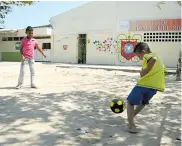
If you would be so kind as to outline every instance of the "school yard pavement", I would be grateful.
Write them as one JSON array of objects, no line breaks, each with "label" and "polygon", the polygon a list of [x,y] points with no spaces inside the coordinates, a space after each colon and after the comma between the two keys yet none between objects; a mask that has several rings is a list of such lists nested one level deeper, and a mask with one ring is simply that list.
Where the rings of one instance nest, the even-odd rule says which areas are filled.
[{"label": "school yard pavement", "polygon": [[[136,118],[136,124],[141,131],[137,134],[131,134],[124,131],[126,124],[126,110],[120,114],[116,114],[112,113],[109,107],[109,102],[115,98],[120,98],[126,102],[126,98],[139,77],[138,71],[124,72],[118,69],[107,68],[103,69],[104,66],[92,66],[89,68],[86,64],[84,70],[82,65],[51,64],[43,63],[36,63],[36,80],[38,89],[30,89],[30,83],[29,70],[27,65],[27,71],[25,77],[25,85],[19,90],[15,89],[19,73],[20,63],[12,62],[0,62],[0,146],[181,146],[181,82],[175,82],[175,75],[171,74],[166,76],[166,89],[164,93],[159,93],[151,100],[151,104],[146,107]],[[135,67],[136,70],[141,69]]]}]

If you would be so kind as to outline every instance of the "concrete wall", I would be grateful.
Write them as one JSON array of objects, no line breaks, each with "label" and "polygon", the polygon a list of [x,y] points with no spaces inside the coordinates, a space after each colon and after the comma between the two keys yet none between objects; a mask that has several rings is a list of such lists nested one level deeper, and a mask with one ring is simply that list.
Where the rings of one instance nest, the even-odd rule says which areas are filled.
[{"label": "concrete wall", "polygon": [[[157,2],[153,2],[143,1],[139,2],[123,1],[118,2],[91,2],[78,8],[72,10],[65,13],[51,18],[51,22],[54,29],[54,33],[55,37],[53,41],[54,45],[53,62],[73,62],[77,56],[77,46],[77,42],[74,37],[73,42],[68,39],[67,45],[72,46],[68,53],[59,48],[61,44],[57,42],[62,38],[59,36],[69,37],[70,34],[77,36],[83,33],[87,34],[87,39],[91,41],[87,45],[87,64],[100,64],[123,65],[139,65],[142,63],[140,61],[138,62],[135,57],[134,60],[130,61],[124,59],[118,55],[118,47],[112,43],[111,45],[112,51],[98,51],[96,44],[93,44],[94,41],[100,40],[102,43],[109,38],[111,38],[115,41],[120,34],[125,33],[121,30],[120,21],[131,21],[142,20],[165,19],[172,19],[181,18],[181,10],[179,5],[175,2],[166,2],[166,4],[161,6],[161,10],[156,7]],[[161,57],[165,65],[169,67],[176,67],[178,51],[181,47],[180,42],[147,42],[151,48],[153,52],[158,53]],[[131,30],[136,26],[129,26],[132,28],[128,31],[134,34],[140,34],[141,36],[140,41],[143,41],[144,36],[144,32],[140,32]],[[169,61],[169,53],[171,58]],[[174,11],[168,11],[170,10],[176,10]]]},{"label": "concrete wall", "polygon": [[116,3],[114,2],[91,2],[87,4],[77,8],[73,9],[72,10],[65,13],[51,18],[51,23],[53,26],[54,30],[54,34],[59,34],[57,33],[65,34],[63,33],[69,34],[82,33],[96,31],[105,30],[109,29],[109,30],[114,28],[115,26],[115,22],[116,18],[115,16],[116,12],[115,11]]},{"label": "concrete wall", "polygon": [[52,52],[51,55],[55,58],[51,59],[55,61],[53,62],[58,62],[73,63],[77,63],[78,52],[77,49],[77,35],[75,34],[69,34],[67,35],[54,35],[54,46],[52,47],[56,47],[56,49],[52,49],[51,52]]}]

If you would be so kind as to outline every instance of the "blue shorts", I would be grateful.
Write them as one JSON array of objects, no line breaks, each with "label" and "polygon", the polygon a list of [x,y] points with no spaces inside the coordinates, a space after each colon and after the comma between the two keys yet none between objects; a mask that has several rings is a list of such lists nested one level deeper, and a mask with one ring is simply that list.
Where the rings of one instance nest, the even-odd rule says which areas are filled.
[{"label": "blue shorts", "polygon": [[141,101],[142,102],[145,104],[149,104],[150,99],[157,93],[157,90],[143,87],[135,86],[132,90],[127,99],[128,100],[130,104],[136,105],[140,105]]}]

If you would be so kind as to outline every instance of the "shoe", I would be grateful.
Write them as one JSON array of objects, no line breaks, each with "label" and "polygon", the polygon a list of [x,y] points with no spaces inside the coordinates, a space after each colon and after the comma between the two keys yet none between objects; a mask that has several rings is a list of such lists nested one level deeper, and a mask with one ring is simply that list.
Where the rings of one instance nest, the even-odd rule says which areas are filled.
[{"label": "shoe", "polygon": [[17,85],[16,88],[16,89],[20,89],[22,86],[21,85]]},{"label": "shoe", "polygon": [[31,85],[31,88],[37,89],[38,87],[35,85]]}]

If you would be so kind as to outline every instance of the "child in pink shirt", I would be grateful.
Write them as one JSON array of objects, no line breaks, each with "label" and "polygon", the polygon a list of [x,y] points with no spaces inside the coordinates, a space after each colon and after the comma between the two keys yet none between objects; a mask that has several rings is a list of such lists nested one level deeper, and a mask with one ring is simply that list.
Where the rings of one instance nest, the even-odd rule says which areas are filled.
[{"label": "child in pink shirt", "polygon": [[38,45],[38,41],[37,40],[33,38],[33,28],[30,26],[29,25],[26,29],[26,32],[27,36],[22,39],[21,42],[21,47],[20,51],[21,55],[21,64],[20,73],[18,81],[17,89],[21,88],[22,85],[24,80],[25,69],[25,65],[28,64],[29,64],[30,71],[31,77],[31,88],[37,88],[35,84],[35,75],[34,62],[35,64],[34,57],[34,48],[36,48],[46,59],[46,55],[43,53],[42,49],[40,49]]}]

